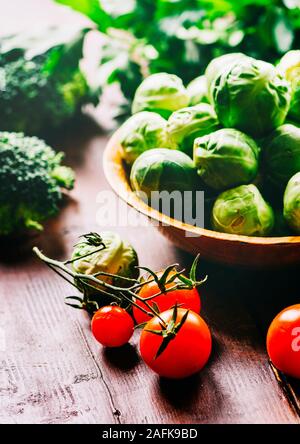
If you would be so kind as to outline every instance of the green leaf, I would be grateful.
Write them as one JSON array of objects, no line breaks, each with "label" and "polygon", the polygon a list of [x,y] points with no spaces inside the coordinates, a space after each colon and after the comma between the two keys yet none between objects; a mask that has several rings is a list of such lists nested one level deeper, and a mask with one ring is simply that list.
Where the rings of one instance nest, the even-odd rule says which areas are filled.
[{"label": "green leaf", "polygon": [[187,310],[181,320],[176,326],[175,329],[175,333],[178,334],[178,333],[183,326],[186,321],[189,314],[189,310]]},{"label": "green leaf", "polygon": [[161,329],[160,331],[158,330],[145,329],[145,331],[153,334],[161,336],[163,335],[163,331]]},{"label": "green leaf", "polygon": [[154,300],[153,299],[151,306],[152,304],[152,308],[158,315],[160,312],[159,308],[158,306]]},{"label": "green leaf", "polygon": [[95,232],[91,232],[80,236],[80,238],[83,238],[84,240],[83,242],[91,246],[103,246],[105,249],[106,247],[101,236],[97,233]]},{"label": "green leaf", "polygon": [[135,10],[136,6],[136,4],[140,2],[137,0],[99,0],[97,1],[101,4],[104,11],[111,16],[115,18],[131,13]]},{"label": "green leaf", "polygon": [[[159,287],[160,289],[160,280],[156,272],[152,271],[151,269],[147,267],[137,266],[136,268],[143,270],[148,272],[149,276],[151,276],[157,284]],[[147,280],[146,278],[145,282]]]},{"label": "green leaf", "polygon": [[200,257],[200,254],[198,254],[195,258],[192,264],[189,275],[191,281],[196,282],[197,278],[196,273],[197,273],[197,269]]},{"label": "green leaf", "polygon": [[54,0],[58,3],[68,6],[84,15],[97,24],[100,31],[105,32],[110,28],[126,29],[130,28],[135,23],[136,19],[137,7],[140,0]]},{"label": "green leaf", "polygon": [[77,296],[69,296],[64,299],[70,299],[78,301],[82,303],[83,301],[83,299]]},{"label": "green leaf", "polygon": [[183,275],[179,275],[178,278],[180,281],[184,283],[186,287],[191,288],[193,286],[191,280]]},{"label": "green leaf", "polygon": [[178,274],[179,276],[182,272],[183,274],[184,269],[183,271],[177,272],[176,272],[167,278],[166,283],[167,284],[168,284],[172,283],[178,279]]},{"label": "green leaf", "polygon": [[65,303],[65,305],[69,306],[76,309],[81,309],[82,311],[83,307],[75,304]]},{"label": "green leaf", "polygon": [[69,7],[81,13],[90,19],[97,24],[100,30],[104,32],[113,25],[113,20],[102,8],[99,0],[55,0],[56,2]]},{"label": "green leaf", "polygon": [[175,303],[172,316],[172,320],[175,325],[176,322],[178,313],[177,306],[177,302],[175,302]]},{"label": "green leaf", "polygon": [[176,270],[176,266],[179,264],[175,264],[168,266],[164,271],[160,278],[159,277],[157,282],[160,289],[163,293],[165,291],[165,287],[166,285],[167,279],[169,275],[172,271]]},{"label": "green leaf", "polygon": [[157,359],[166,349],[169,344],[174,338],[170,336],[165,338],[164,338],[156,354],[154,359]]},{"label": "green leaf", "polygon": [[134,329],[144,328],[147,324],[147,322],[145,322],[135,325]]}]

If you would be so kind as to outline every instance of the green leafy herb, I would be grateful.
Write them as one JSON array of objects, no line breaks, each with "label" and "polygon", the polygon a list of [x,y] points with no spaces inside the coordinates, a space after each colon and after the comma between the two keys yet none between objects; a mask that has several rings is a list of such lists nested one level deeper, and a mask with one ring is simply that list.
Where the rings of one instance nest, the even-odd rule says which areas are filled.
[{"label": "green leafy herb", "polygon": [[107,34],[108,40],[101,62],[103,70],[110,66],[104,84],[118,81],[129,105],[136,89],[146,75],[163,71],[178,75],[187,83],[204,72],[205,67],[212,58],[230,52],[242,52],[259,59],[274,62],[286,51],[299,47],[300,33],[300,5],[298,0],[228,0],[67,0],[57,0],[58,3],[67,5],[87,16],[95,22],[100,31]]}]

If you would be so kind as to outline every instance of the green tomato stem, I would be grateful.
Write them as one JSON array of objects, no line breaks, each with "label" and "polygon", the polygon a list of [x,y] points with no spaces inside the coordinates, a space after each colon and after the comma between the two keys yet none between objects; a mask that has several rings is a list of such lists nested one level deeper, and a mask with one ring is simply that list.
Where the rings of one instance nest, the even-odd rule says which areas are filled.
[{"label": "green tomato stem", "polygon": [[54,266],[48,263],[47,262],[48,267],[62,278],[71,285],[78,289],[78,287],[75,283],[70,280],[56,269]]},{"label": "green tomato stem", "polygon": [[85,254],[81,256],[79,256],[70,260],[63,262],[65,266],[66,265],[71,264],[86,257],[90,256],[105,249],[106,247],[102,245],[101,248],[95,250],[91,252]]},{"label": "green tomato stem", "polygon": [[[94,277],[103,276],[114,277],[115,279],[116,275],[111,273],[101,271],[94,274],[93,275]],[[120,279],[125,280],[131,282],[139,282],[135,279],[130,278],[123,276],[117,276],[119,280]],[[130,287],[131,289],[133,288],[131,287]]]},{"label": "green tomato stem", "polygon": [[177,283],[173,286],[165,289],[165,291],[157,293],[151,296],[144,298],[142,298],[143,302],[145,302],[149,300],[151,300],[161,295],[175,290],[179,290]]},{"label": "green tomato stem", "polygon": [[69,268],[64,265],[64,263],[50,258],[46,256],[36,247],[35,248],[34,246],[33,251],[43,262],[53,265],[55,267],[57,267],[62,270],[69,275],[74,278],[76,277],[76,274],[69,269]]},{"label": "green tomato stem", "polygon": [[[57,270],[57,268],[68,275],[82,283],[83,286],[86,286],[98,292],[106,295],[119,302],[121,302],[123,298],[132,305],[148,315],[152,314],[158,317],[164,325],[164,321],[157,312],[147,301],[152,300],[162,294],[164,294],[177,289],[183,289],[182,284],[177,284],[160,292],[146,298],[142,298],[137,294],[136,290],[156,280],[153,277],[140,283],[128,288],[122,288],[106,282],[97,277],[101,275],[117,278],[120,276],[109,273],[103,272],[96,273],[92,275],[88,275],[74,272],[67,266],[75,260],[62,262],[49,258],[45,255],[36,247],[33,248],[34,253],[54,271],[69,283],[82,292],[81,288]],[[135,300],[142,302],[148,309],[145,309],[136,303]],[[123,278],[128,281],[137,282],[137,280],[128,278]],[[104,288],[100,289],[99,286]],[[75,259],[79,260],[80,258]]]},{"label": "green tomato stem", "polygon": [[101,288],[101,290],[99,289],[99,285],[101,285],[100,280],[99,283],[97,286],[97,287],[90,284],[83,279],[79,278],[79,281],[82,282],[83,285],[88,287],[99,292],[99,293],[110,297],[114,299],[120,303],[121,301],[122,303],[122,299],[115,294],[113,293],[108,292]]}]

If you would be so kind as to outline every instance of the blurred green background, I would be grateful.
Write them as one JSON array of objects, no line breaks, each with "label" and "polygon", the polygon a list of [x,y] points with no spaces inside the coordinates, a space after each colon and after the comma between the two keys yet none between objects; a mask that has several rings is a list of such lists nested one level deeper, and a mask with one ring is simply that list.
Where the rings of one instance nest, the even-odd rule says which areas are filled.
[{"label": "blurred green background", "polygon": [[101,56],[101,80],[103,85],[118,81],[126,98],[130,101],[141,78],[149,73],[164,71],[179,75],[185,83],[200,75],[211,59],[224,53],[239,51],[267,61],[274,62],[290,49],[299,48],[300,32],[300,0],[144,0],[56,0],[60,3],[67,5],[91,19],[102,33],[106,34],[108,38],[105,42]]},{"label": "blurred green background", "polygon": [[99,43],[94,46],[90,63],[93,69],[88,70],[93,88],[99,94],[100,102],[109,85],[117,85],[124,99],[116,102],[121,106],[115,106],[114,114],[121,118],[128,115],[134,93],[143,78],[152,73],[163,71],[176,74],[182,78],[185,84],[202,73],[211,59],[224,53],[241,51],[251,56],[274,63],[285,53],[291,49],[299,49],[300,35],[300,0],[131,0],[37,0],[30,3],[30,7],[24,9],[24,2],[20,0],[12,0],[5,10],[12,8],[6,19],[2,17],[0,35],[4,35],[17,30],[29,28],[33,31],[45,23],[49,24],[49,14],[53,19],[54,23],[69,27],[74,21],[97,31]]}]

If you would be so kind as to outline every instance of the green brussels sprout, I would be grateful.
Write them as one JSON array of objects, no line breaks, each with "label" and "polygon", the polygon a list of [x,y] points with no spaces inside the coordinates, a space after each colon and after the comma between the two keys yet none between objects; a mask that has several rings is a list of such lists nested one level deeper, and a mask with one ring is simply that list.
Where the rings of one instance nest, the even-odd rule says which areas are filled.
[{"label": "green brussels sprout", "polygon": [[122,149],[122,157],[128,165],[132,165],[136,158],[146,150],[159,147],[164,147],[173,148],[167,132],[167,121],[158,114],[151,112],[144,111],[133,115],[122,125],[119,131],[120,136],[119,138]]},{"label": "green brussels sprout", "polygon": [[284,217],[288,225],[292,230],[298,234],[300,234],[300,172],[296,173],[289,181],[284,194]]},{"label": "green brussels sprout", "polygon": [[142,191],[150,199],[152,191],[166,191],[170,193],[173,191],[191,191],[195,189],[195,184],[197,180],[197,176],[192,159],[184,153],[180,151],[161,148],[146,151],[136,159],[132,167],[130,178],[132,189],[135,191]]},{"label": "green brussels sprout", "polygon": [[170,138],[175,145],[177,145],[180,150],[192,156],[194,140],[196,138],[210,133],[218,128],[218,120],[213,108],[208,104],[202,103],[194,106],[183,108],[173,113],[168,120],[167,128]]},{"label": "green brussels sprout", "polygon": [[196,139],[194,143],[194,162],[199,175],[205,184],[216,190],[222,190],[244,184],[248,184],[256,177],[258,170],[259,149],[255,141],[245,134],[235,129],[222,129],[208,135]]},{"label": "green brussels sprout", "polygon": [[266,140],[264,144],[264,148],[263,152],[264,156],[264,166],[266,178],[272,185],[281,190],[285,188],[290,178],[300,170],[300,129],[292,124],[284,124],[276,129]]},{"label": "green brussels sprout", "polygon": [[[126,241],[122,240],[118,234],[110,231],[105,231],[100,233],[101,237],[106,248],[103,249],[77,261],[75,260],[76,258],[90,253],[100,248],[83,241],[75,245],[72,256],[74,270],[78,273],[90,275],[99,272],[105,272],[129,278],[136,278],[139,276],[138,263],[138,258],[136,253],[132,246]],[[108,276],[101,276],[101,280],[114,285],[121,285],[126,286],[126,281]]]},{"label": "green brussels sprout", "polygon": [[194,79],[188,84],[186,89],[190,99],[189,104],[191,106],[198,105],[196,104],[203,103],[207,103],[209,102],[208,98],[207,81],[205,75],[203,75]]},{"label": "green brussels sprout", "polygon": [[277,66],[278,71],[291,83],[292,93],[292,97],[288,115],[292,119],[300,122],[300,50],[291,50],[284,55]]},{"label": "green brussels sprout", "polygon": [[157,73],[152,75],[151,75],[144,80],[137,89],[134,98],[132,106],[132,113],[134,114],[141,111],[151,111],[156,112],[163,117],[168,118],[172,112],[189,105],[189,96],[180,78],[176,75],[165,73]]},{"label": "green brussels sprout", "polygon": [[243,57],[248,57],[242,53],[229,53],[215,58],[211,60],[206,69],[205,74],[206,79],[207,83],[207,92],[209,100],[211,100],[211,94],[212,88],[216,80],[223,71],[230,68],[232,64],[233,64],[238,60]]},{"label": "green brussels sprout", "polygon": [[278,72],[274,66],[269,63],[257,60],[244,56],[232,63],[230,68],[221,72],[212,87],[212,99],[218,119],[225,127],[236,128],[249,134],[256,137],[260,137],[268,133],[283,123],[286,117],[289,108],[291,97],[291,90],[290,83]]},{"label": "green brussels sprout", "polygon": [[266,202],[255,185],[252,184],[248,185],[243,185],[223,192],[217,199],[214,205],[212,213],[212,225],[214,230],[231,234],[235,234],[249,236],[266,236],[272,231],[274,223],[274,214],[272,209]]}]

